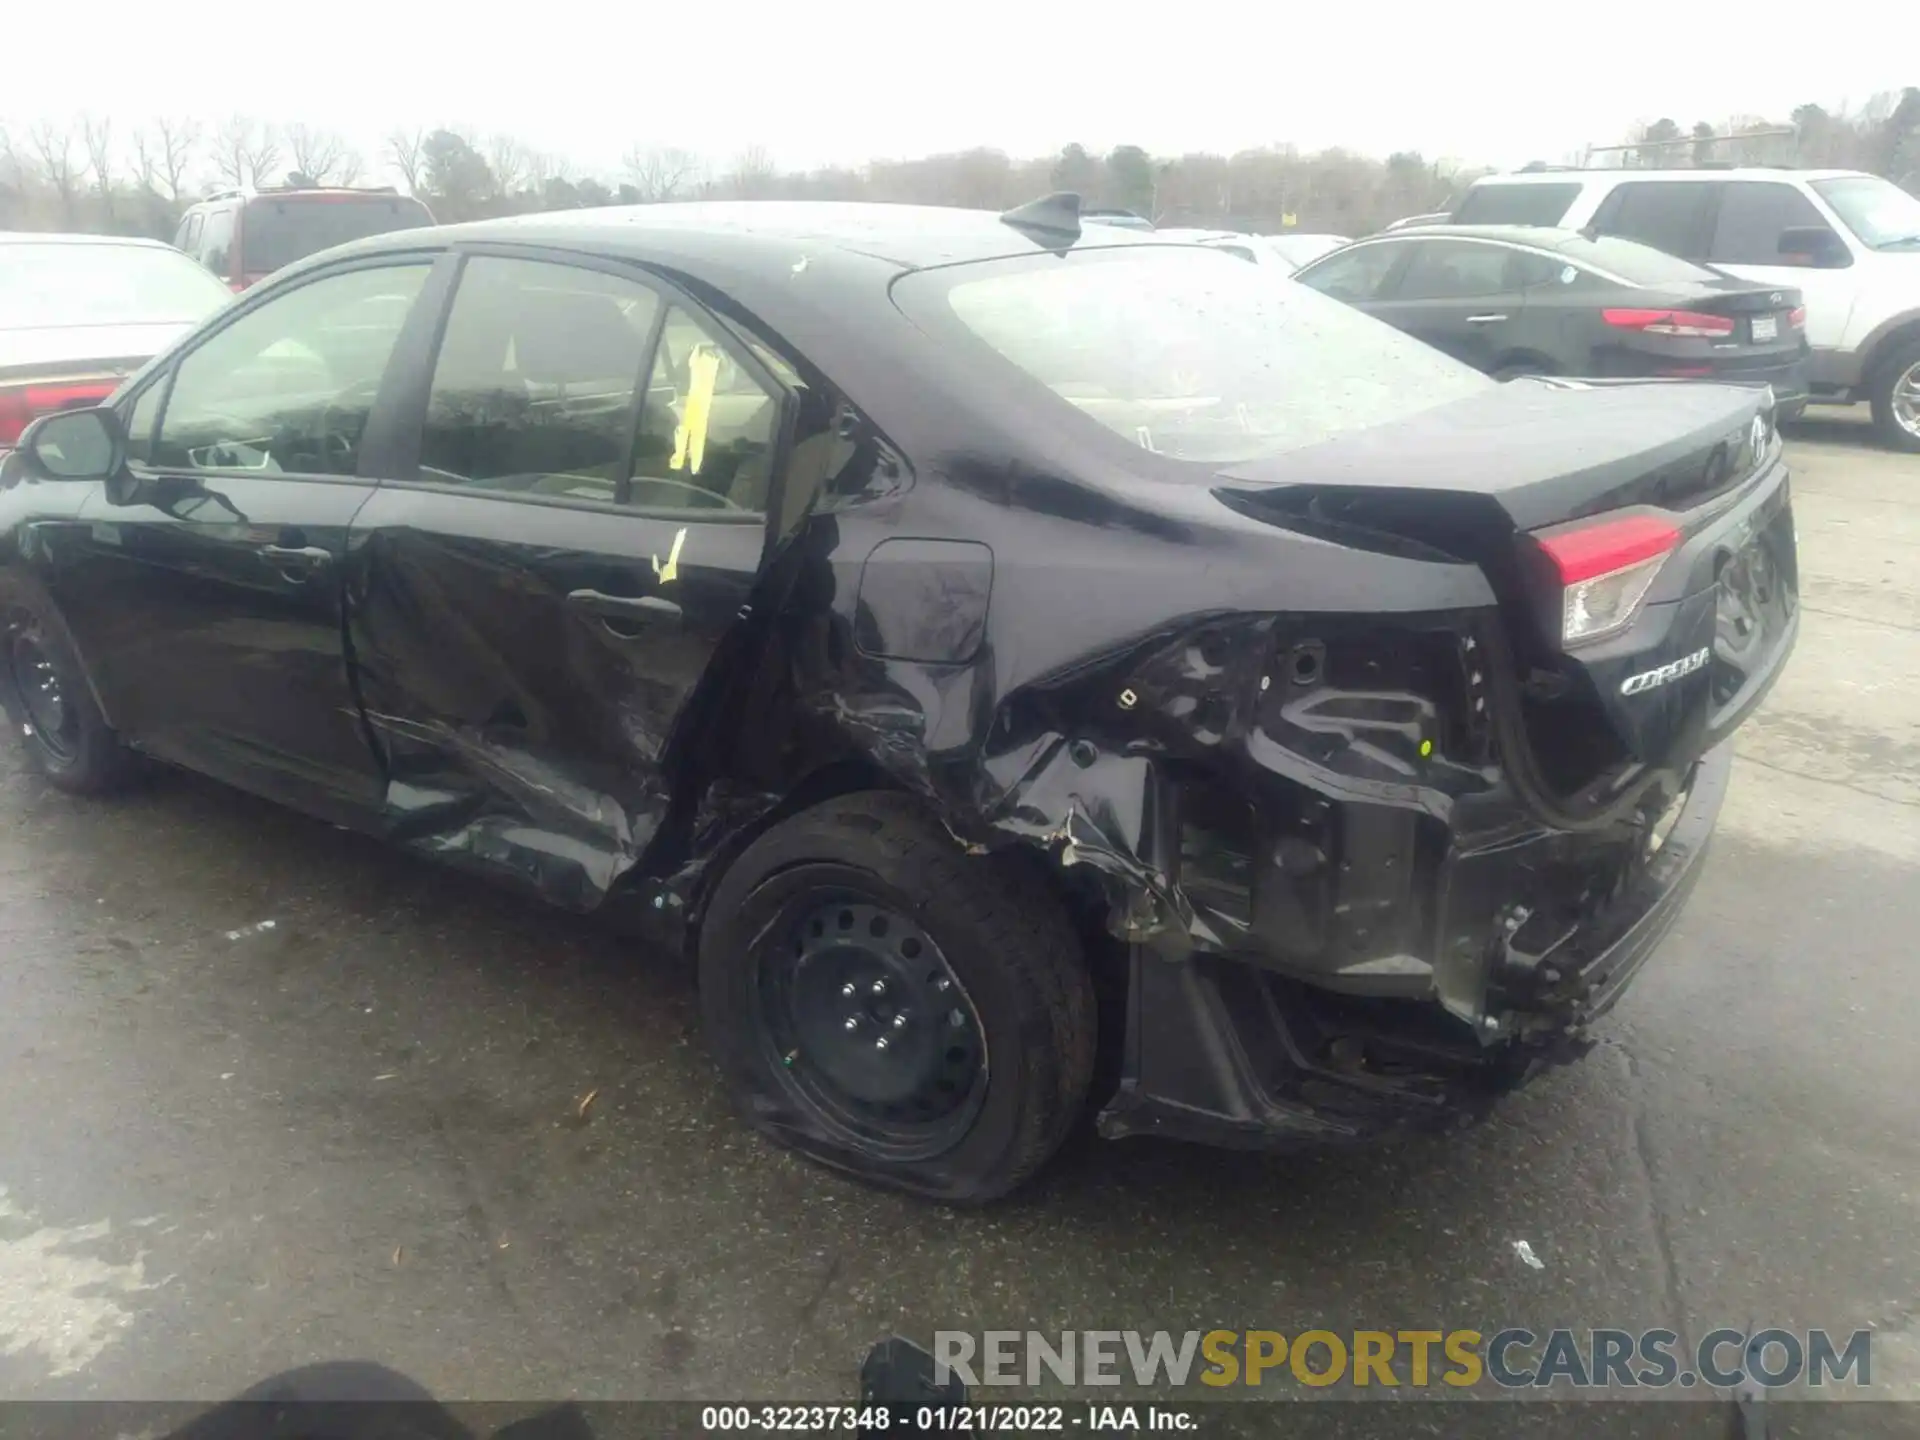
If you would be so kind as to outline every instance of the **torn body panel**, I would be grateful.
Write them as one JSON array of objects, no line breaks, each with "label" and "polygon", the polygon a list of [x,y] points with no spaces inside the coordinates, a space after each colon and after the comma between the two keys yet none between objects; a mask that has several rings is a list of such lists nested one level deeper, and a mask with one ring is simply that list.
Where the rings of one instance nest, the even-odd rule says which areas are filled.
[{"label": "torn body panel", "polygon": [[[1522,745],[1555,723],[1524,712],[1582,699],[1530,691],[1498,584],[1481,565],[1374,531],[1359,545],[1297,530],[1192,486],[1121,499],[1006,467],[990,478],[955,458],[925,465],[907,494],[811,515],[758,571],[757,530],[712,526],[679,539],[678,579],[661,585],[653,565],[676,542],[670,525],[612,540],[560,518],[506,535],[455,537],[417,492],[375,497],[358,523],[346,622],[370,725],[390,771],[385,824],[412,848],[507,873],[571,909],[639,910],[685,941],[728,860],[776,820],[841,789],[888,787],[918,794],[965,847],[1023,847],[1047,859],[1082,915],[1125,948],[1126,1071],[1104,1121],[1108,1133],[1184,1133],[1242,1143],[1387,1133],[1468,1113],[1542,1061],[1564,1057],[1670,921],[1694,874],[1724,779],[1724,758],[1635,771],[1572,829],[1545,815],[1528,790],[1565,778]],[[581,587],[679,597],[686,624],[655,634],[568,602]],[[1656,867],[1648,838],[1678,800],[1685,816]]]}]

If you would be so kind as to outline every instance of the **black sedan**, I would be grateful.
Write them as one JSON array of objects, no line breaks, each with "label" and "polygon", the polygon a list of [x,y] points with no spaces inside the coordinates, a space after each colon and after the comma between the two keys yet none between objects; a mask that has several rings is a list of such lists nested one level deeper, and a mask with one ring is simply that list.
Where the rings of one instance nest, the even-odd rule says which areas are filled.
[{"label": "black sedan", "polygon": [[1731,736],[1781,669],[1797,627],[1793,515],[1769,396],[1718,385],[1504,386],[1358,312],[1219,251],[1081,223],[1071,195],[1007,213],[771,204],[637,207],[401,232],[326,252],[275,276],[163,353],[105,406],[38,419],[0,469],[0,687],[28,759],[55,787],[104,793],[155,757],[621,923],[696,955],[708,1039],[751,1122],[812,1157],[870,1179],[962,1202],[999,1196],[1039,1168],[1092,1101],[1103,1131],[1275,1145],[1355,1139],[1453,1123],[1548,1063],[1569,1058],[1680,912],[1727,786]]},{"label": "black sedan", "polygon": [[1404,229],[1358,242],[1301,268],[1294,279],[1363,310],[1502,380],[1530,374],[1588,377],[1671,377],[1772,385],[1784,414],[1802,407],[1807,393],[1805,314],[1800,291],[1736,279],[1629,240],[1535,227],[1449,225]]}]

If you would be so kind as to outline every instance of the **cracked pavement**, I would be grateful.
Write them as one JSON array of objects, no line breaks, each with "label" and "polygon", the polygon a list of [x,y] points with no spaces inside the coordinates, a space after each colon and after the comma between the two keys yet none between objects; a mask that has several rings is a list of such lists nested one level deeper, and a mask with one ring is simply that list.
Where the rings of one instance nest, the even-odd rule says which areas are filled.
[{"label": "cracked pavement", "polygon": [[1628,996],[1586,1064],[1548,1077],[1465,1137],[1380,1152],[1285,1160],[1082,1138],[1041,1182],[998,1210],[961,1215],[861,1189],[778,1154],[747,1134],[715,1094],[687,975],[588,925],[187,776],[168,775],[113,804],[82,804],[45,789],[0,748],[0,1398],[220,1398],[294,1363],[351,1356],[382,1360],[448,1397],[850,1398],[859,1355],[883,1333],[965,1329],[1671,1326],[1692,1340],[1718,1325],[1880,1326],[1875,1382],[1920,1395],[1913,1222],[1920,1185],[1919,1050],[1920,822],[1920,460],[1874,449],[1855,417],[1812,421],[1792,440],[1807,615],[1794,665],[1744,737],[1715,855],[1679,929]]}]

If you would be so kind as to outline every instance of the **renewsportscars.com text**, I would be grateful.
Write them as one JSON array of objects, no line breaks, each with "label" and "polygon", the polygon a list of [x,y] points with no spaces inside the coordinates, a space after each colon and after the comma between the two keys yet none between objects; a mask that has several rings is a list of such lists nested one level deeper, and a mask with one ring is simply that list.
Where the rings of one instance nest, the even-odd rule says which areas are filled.
[{"label": "renewsportscars.com text", "polygon": [[1860,1330],[1840,1337],[1823,1330],[1715,1328],[1691,1348],[1671,1329],[1555,1329],[1541,1332],[1513,1326],[1485,1333],[1476,1330],[1236,1331],[935,1332],[935,1382],[957,1377],[967,1386],[1121,1386],[1223,1387],[1297,1384],[1306,1386],[1625,1389],[1848,1384],[1870,1386],[1872,1331]]}]

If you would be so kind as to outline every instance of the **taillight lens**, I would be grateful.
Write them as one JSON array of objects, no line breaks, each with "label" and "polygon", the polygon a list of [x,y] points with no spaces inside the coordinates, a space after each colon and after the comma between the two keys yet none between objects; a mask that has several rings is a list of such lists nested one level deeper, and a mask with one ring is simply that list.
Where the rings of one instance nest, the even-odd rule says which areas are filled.
[{"label": "taillight lens", "polygon": [[0,387],[0,447],[13,448],[29,424],[40,416],[64,410],[94,406],[108,398],[118,386],[118,379],[69,382],[32,383]]},{"label": "taillight lens", "polygon": [[1608,308],[1602,311],[1603,320],[1613,327],[1660,335],[1703,338],[1727,338],[1733,335],[1736,323],[1729,317],[1672,309]]},{"label": "taillight lens", "polygon": [[1680,544],[1680,529],[1659,515],[1642,513],[1615,517],[1535,536],[1535,541],[1557,572],[1562,592],[1561,643],[1569,645],[1595,640],[1624,629],[1631,621],[1666,558]]},{"label": "taillight lens", "polygon": [[1806,321],[1807,310],[1804,306],[1793,308],[1789,313],[1788,318],[1789,326],[1794,329],[1804,329]]}]

